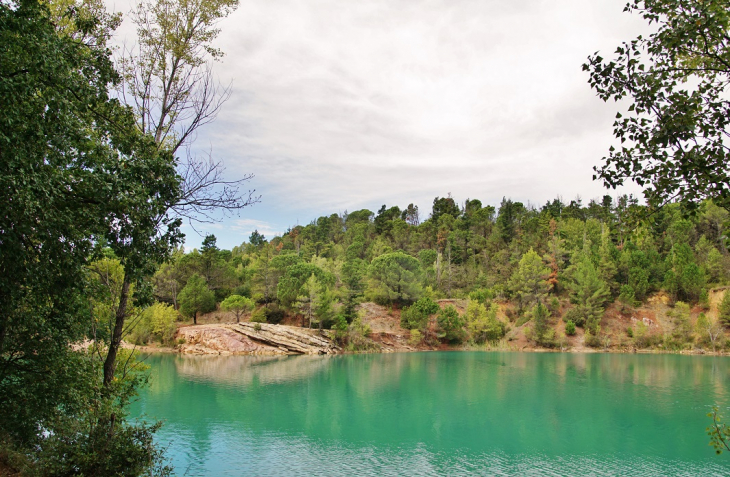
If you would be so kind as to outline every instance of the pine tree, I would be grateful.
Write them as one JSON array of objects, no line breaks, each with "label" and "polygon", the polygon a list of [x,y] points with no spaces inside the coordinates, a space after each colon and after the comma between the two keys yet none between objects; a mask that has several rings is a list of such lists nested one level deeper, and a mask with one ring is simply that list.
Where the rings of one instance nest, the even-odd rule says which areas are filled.
[{"label": "pine tree", "polygon": [[524,254],[520,261],[517,269],[513,274],[509,282],[509,287],[515,297],[517,298],[520,310],[530,309],[540,301],[544,300],[547,295],[548,288],[548,284],[546,280],[550,273],[550,269],[546,266],[538,254],[531,248],[528,252]]},{"label": "pine tree", "polygon": [[602,317],[604,309],[604,304],[610,295],[609,290],[606,284],[598,275],[598,273],[591,260],[583,254],[576,265],[572,275],[572,282],[568,286],[570,293],[571,301],[576,305],[576,311],[581,317],[585,319],[586,327],[595,333]]}]

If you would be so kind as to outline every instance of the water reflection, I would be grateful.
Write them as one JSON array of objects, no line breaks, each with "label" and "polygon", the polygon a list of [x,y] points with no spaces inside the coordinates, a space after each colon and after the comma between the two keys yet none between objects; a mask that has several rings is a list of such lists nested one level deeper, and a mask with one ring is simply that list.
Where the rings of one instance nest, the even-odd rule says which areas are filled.
[{"label": "water reflection", "polygon": [[295,380],[307,379],[319,372],[326,367],[329,356],[312,356],[307,359],[293,359],[283,356],[180,356],[175,362],[176,371],[178,376],[195,381],[202,381],[229,386],[244,387],[251,385],[255,381],[261,384],[272,384]]},{"label": "water reflection", "polygon": [[152,357],[153,382],[135,411],[168,420],[161,437],[170,440],[177,461],[212,476],[217,470],[247,468],[256,475],[280,459],[279,466],[311,465],[311,454],[321,454],[324,461],[309,474],[324,468],[336,474],[359,473],[365,462],[387,474],[396,460],[425,474],[496,473],[542,462],[543,470],[568,469],[577,463],[595,462],[597,476],[616,465],[634,464],[626,469],[647,468],[645,475],[660,475],[659,469],[719,465],[707,443],[705,409],[714,402],[728,406],[728,358],[661,355],[610,355],[507,353],[412,353],[387,355],[272,357]]}]

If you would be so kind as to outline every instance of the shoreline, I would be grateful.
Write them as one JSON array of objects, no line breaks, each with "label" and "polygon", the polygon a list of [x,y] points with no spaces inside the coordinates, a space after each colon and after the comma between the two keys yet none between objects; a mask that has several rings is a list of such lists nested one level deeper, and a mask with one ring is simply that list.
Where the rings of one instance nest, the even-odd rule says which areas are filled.
[{"label": "shoreline", "polygon": [[[716,351],[700,349],[686,350],[675,350],[624,348],[610,348],[604,349],[584,347],[573,347],[561,349],[534,347],[499,347],[469,346],[469,345],[454,347],[445,346],[437,348],[400,347],[396,349],[389,349],[374,341],[381,348],[359,351],[350,351],[342,350],[333,354],[377,354],[427,352],[505,352],[591,354],[659,354],[693,356],[707,356],[730,357],[730,352],[720,350]],[[122,347],[144,354],[171,354],[209,356],[247,356],[278,355],[286,354],[297,355],[305,353],[289,353],[258,351],[236,351],[219,347],[211,348],[197,345],[193,348],[185,348],[185,343],[172,346],[156,345],[135,345],[125,342]]]}]

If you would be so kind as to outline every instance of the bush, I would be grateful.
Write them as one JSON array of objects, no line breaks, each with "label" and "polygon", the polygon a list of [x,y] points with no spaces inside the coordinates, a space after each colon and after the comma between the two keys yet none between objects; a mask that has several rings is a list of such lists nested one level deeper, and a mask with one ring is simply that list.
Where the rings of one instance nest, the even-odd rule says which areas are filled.
[{"label": "bush", "polygon": [[362,322],[362,318],[359,314],[348,327],[346,340],[347,344],[346,349],[350,351],[368,351],[376,349],[377,347],[373,341],[367,338],[371,332],[370,326]]},{"label": "bush", "polygon": [[178,312],[170,305],[162,303],[156,303],[144,310],[136,324],[130,333],[130,340],[137,345],[147,344],[151,340],[156,340],[164,344],[172,344],[174,335],[176,331],[175,322],[178,316]]},{"label": "bush", "polygon": [[519,317],[515,323],[515,327],[519,327],[523,325],[531,320],[531,315],[528,313],[524,313]]},{"label": "bush", "polygon": [[663,340],[662,336],[656,333],[650,333],[648,327],[641,321],[637,321],[636,327],[633,331],[633,335],[634,343],[637,348],[650,348],[661,344]]},{"label": "bush", "polygon": [[710,309],[710,305],[709,294],[706,288],[703,288],[700,293],[698,303],[702,309],[706,311]]},{"label": "bush", "polygon": [[631,307],[636,306],[637,300],[636,301],[635,291],[633,287],[629,285],[623,285],[620,290],[619,298],[618,298],[620,302],[626,306]]},{"label": "bush", "polygon": [[684,344],[692,342],[694,338],[692,326],[690,322],[690,308],[688,304],[678,301],[675,305],[674,309],[667,314],[674,319],[675,328],[672,332],[671,339],[669,343],[670,347],[674,349],[681,349]]},{"label": "bush", "polygon": [[408,329],[413,329],[424,330],[428,324],[430,316],[438,312],[440,309],[439,305],[430,298],[426,297],[420,299],[410,306],[403,309],[401,313],[401,327]]},{"label": "bush", "polygon": [[418,329],[414,329],[410,331],[409,344],[412,346],[418,346],[423,340],[423,335]]},{"label": "bush", "polygon": [[719,318],[721,322],[725,327],[730,326],[730,290],[725,290],[723,298],[719,305],[718,310]]},{"label": "bush", "polygon": [[264,308],[265,312],[266,322],[273,324],[278,324],[283,320],[285,316],[285,312],[283,310],[276,308]]},{"label": "bush", "polygon": [[633,338],[634,336],[633,328],[630,326],[629,326],[626,331],[626,333],[629,338]]},{"label": "bush", "polygon": [[602,341],[600,338],[599,333],[594,334],[589,331],[591,330],[586,330],[584,337],[584,341],[585,345],[590,347],[597,348],[602,346]]},{"label": "bush", "polygon": [[556,297],[552,297],[549,301],[547,306],[551,316],[555,317],[559,316],[560,312],[560,302],[558,298]]},{"label": "bush", "polygon": [[489,289],[480,288],[468,293],[469,300],[478,302],[488,307],[490,301],[495,298],[495,293]]},{"label": "bush", "polygon": [[541,303],[539,303],[533,307],[529,314],[532,320],[533,324],[531,331],[531,336],[538,345],[545,346],[553,346],[555,333],[548,321],[548,316],[549,312],[546,306]]},{"label": "bush", "polygon": [[576,334],[576,327],[574,323],[574,322],[569,320],[566,324],[565,329],[565,334],[569,336],[572,336]]},{"label": "bush", "polygon": [[250,322],[257,323],[266,323],[267,321],[265,308],[260,308],[252,313],[250,320]]},{"label": "bush", "polygon": [[586,321],[585,316],[578,307],[573,307],[566,311],[562,318],[566,322],[572,322],[576,326],[583,327]]},{"label": "bush", "polygon": [[464,323],[464,319],[459,314],[457,310],[454,306],[450,305],[440,311],[438,317],[439,338],[445,339],[447,342],[458,343],[463,342],[465,333],[463,329]]},{"label": "bush", "polygon": [[493,304],[487,309],[484,304],[479,302],[470,300],[465,315],[466,320],[473,340],[478,343],[483,343],[486,341],[494,342],[503,338],[506,332],[506,325],[497,318],[498,305]]}]

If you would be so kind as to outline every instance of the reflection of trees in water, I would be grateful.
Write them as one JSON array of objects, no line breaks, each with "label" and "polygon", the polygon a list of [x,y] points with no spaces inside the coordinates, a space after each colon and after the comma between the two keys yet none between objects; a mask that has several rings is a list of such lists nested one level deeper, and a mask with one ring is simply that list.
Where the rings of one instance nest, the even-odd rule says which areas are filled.
[{"label": "reflection of trees in water", "polygon": [[180,356],[175,361],[175,367],[179,376],[194,380],[238,386],[247,386],[254,382],[261,384],[271,384],[311,378],[315,374],[320,372],[327,367],[329,356]]},{"label": "reflection of trees in water", "polygon": [[261,436],[271,433],[337,441],[358,447],[367,443],[408,448],[424,445],[445,449],[466,448],[481,452],[539,452],[578,455],[601,449],[605,453],[632,454],[637,448],[648,445],[655,452],[689,456],[706,449],[704,405],[727,402],[729,359],[665,355],[563,354],[459,352],[367,355],[280,357],[265,356],[193,357],[163,357],[158,364],[165,373],[177,374],[172,389],[166,384],[163,393],[155,396],[160,410],[172,423],[184,421],[202,427],[189,438],[206,442],[213,426],[223,424],[236,432],[249,431]]}]

